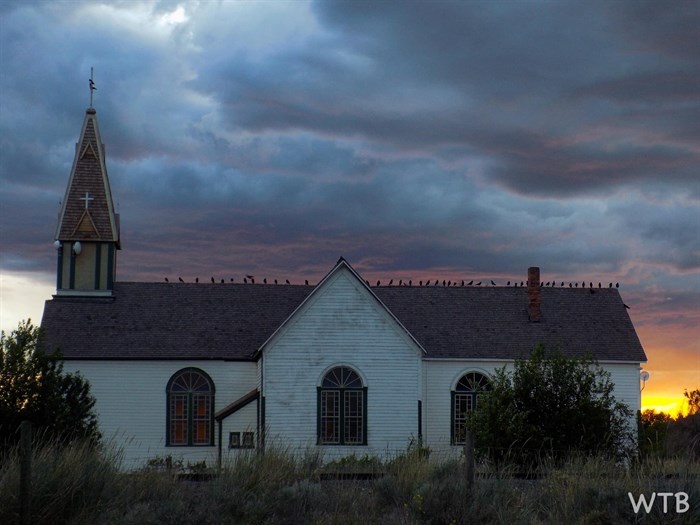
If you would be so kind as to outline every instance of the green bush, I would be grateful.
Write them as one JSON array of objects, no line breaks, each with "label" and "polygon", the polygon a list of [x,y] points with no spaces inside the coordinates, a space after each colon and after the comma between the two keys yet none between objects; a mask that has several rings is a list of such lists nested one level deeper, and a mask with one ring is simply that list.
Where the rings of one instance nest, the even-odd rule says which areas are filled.
[{"label": "green bush", "polygon": [[583,453],[593,455],[623,456],[631,452],[630,447],[634,442],[630,426],[631,410],[614,398],[610,374],[590,359],[571,359],[558,352],[546,352],[542,345],[538,345],[528,359],[515,360],[513,372],[506,372],[505,367],[496,371],[490,390],[479,402],[479,408],[469,414],[468,426],[474,436],[476,451],[495,463],[516,463],[526,470],[538,466],[542,460],[553,459],[560,462],[565,461],[569,454]]}]

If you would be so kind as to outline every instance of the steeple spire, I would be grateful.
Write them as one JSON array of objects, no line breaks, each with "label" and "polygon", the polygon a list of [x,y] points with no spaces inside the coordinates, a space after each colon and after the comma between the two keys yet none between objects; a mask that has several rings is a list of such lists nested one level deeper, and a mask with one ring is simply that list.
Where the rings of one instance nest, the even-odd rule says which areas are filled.
[{"label": "steeple spire", "polygon": [[[101,141],[95,108],[89,107],[86,112],[67,188],[59,216],[55,243],[58,249],[57,293],[75,295],[110,295],[114,280],[116,264],[116,250],[120,249],[119,216],[115,213],[105,161],[105,149]],[[91,77],[90,81],[91,95],[94,87]]]}]

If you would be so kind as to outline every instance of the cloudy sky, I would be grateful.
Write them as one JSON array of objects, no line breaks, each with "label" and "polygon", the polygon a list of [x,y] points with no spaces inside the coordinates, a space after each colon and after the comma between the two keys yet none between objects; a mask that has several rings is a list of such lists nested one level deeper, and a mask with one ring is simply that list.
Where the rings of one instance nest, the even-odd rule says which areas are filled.
[{"label": "cloudy sky", "polygon": [[58,1],[4,1],[0,3],[0,248],[2,328],[8,330],[26,316],[37,320],[55,285],[53,234],[89,96],[88,78],[94,66],[95,100],[113,194],[123,224],[118,269],[120,281],[254,276],[293,280],[319,280],[342,254],[368,279],[525,279],[527,266],[541,266],[543,280],[617,282],[649,357],[645,404],[659,406],[700,385],[700,6],[695,2],[438,1],[402,2]]}]

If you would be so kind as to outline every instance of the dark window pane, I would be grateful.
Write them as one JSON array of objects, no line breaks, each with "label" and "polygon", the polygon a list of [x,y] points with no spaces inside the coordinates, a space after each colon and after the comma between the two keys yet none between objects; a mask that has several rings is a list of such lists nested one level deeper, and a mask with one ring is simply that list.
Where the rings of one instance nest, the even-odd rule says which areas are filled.
[{"label": "dark window pane", "polygon": [[321,426],[320,433],[321,442],[331,444],[339,443],[339,433],[340,417],[339,404],[340,392],[336,390],[321,391],[321,407],[320,422]]}]

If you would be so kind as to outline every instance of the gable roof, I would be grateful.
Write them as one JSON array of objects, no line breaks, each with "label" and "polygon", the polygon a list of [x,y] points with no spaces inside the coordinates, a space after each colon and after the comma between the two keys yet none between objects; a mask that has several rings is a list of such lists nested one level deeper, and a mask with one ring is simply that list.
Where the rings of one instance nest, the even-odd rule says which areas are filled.
[{"label": "gable roof", "polygon": [[[140,360],[253,359],[256,352],[292,314],[313,291],[313,286],[285,285],[149,283],[115,282],[113,297],[79,297],[57,296],[46,302],[42,324],[48,348],[61,350],[66,359]],[[579,357],[588,354],[600,361],[646,362],[646,356],[617,289],[597,289],[541,288],[541,322],[529,322],[527,289],[523,287],[394,287],[371,288],[372,292],[427,353],[424,357],[440,359],[483,359],[506,360],[527,356],[538,342],[550,348],[559,347],[566,355]]]},{"label": "gable roof", "polygon": [[395,327],[403,334],[425,355],[426,351],[401,322],[386,306],[365,282],[349,263],[341,256],[334,268],[316,285],[312,291],[299,305],[282,324],[278,327],[253,355],[257,357],[270,342],[284,330],[284,329],[312,298],[321,291],[332,278],[340,272],[344,271],[348,272],[359,286],[379,307],[395,323]]}]

